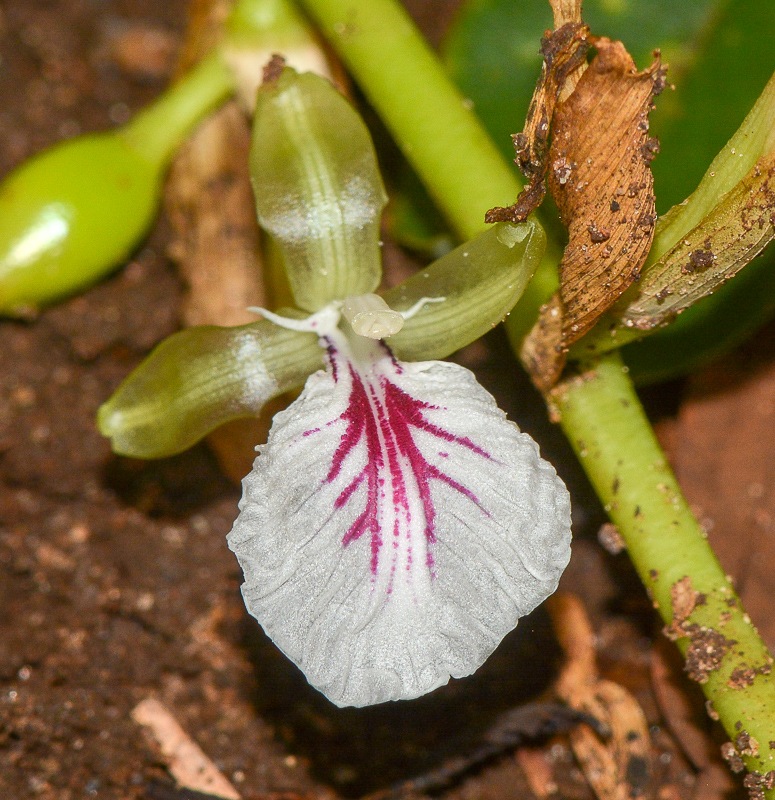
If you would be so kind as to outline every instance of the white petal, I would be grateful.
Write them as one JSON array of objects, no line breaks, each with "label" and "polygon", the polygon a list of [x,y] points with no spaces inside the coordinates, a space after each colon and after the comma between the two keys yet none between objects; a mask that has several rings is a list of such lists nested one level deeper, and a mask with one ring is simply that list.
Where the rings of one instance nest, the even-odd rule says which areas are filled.
[{"label": "white petal", "polygon": [[384,344],[355,337],[349,344],[339,333],[330,341],[328,369],[311,375],[300,398],[276,418],[270,436],[244,483],[241,512],[228,539],[246,574],[243,592],[247,607],[278,646],[303,670],[308,680],[338,706],[358,706],[416,697],[476,670],[518,621],[554,591],[570,555],[570,506],[567,492],[551,465],[541,459],[534,441],[509,420],[467,369],[445,362],[400,363],[394,360]]}]

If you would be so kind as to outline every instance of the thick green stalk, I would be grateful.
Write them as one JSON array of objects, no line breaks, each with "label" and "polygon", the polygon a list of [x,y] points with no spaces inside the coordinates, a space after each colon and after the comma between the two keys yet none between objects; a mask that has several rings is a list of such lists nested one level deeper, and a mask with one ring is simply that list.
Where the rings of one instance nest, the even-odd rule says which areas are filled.
[{"label": "thick green stalk", "polygon": [[204,114],[224,101],[234,89],[234,76],[217,50],[206,57],[152,104],[142,111],[121,131],[121,135],[150,162],[156,164],[166,164],[172,157],[185,136]]},{"label": "thick green stalk", "polygon": [[[682,622],[693,635],[677,639],[685,653],[693,641],[697,650],[712,643],[721,665],[707,672],[703,688],[732,740],[745,730],[758,741],[758,757],[746,756],[748,767],[763,774],[775,767],[769,745],[775,738],[775,684],[766,671],[771,660],[765,646],[743,611],[677,485],[617,354],[605,358],[582,379],[566,383],[557,399],[563,426],[628,546],[633,559],[665,621],[673,621],[672,587],[688,576],[673,592],[693,599],[692,591],[704,594]],[[502,159],[493,157],[494,148],[466,109],[437,61],[396,0],[302,0],[346,62],[443,211],[463,236],[480,229],[482,209],[514,201],[517,184]],[[534,319],[542,293],[535,290],[523,312]],[[718,631],[723,640],[706,631],[692,628],[694,624]]]},{"label": "thick green stalk", "polygon": [[[552,394],[563,428],[610,517],[620,531],[632,561],[667,627],[679,622],[677,644],[685,656],[691,648],[686,667],[707,681],[701,686],[733,739],[743,730],[759,741],[759,756],[746,758],[749,769],[765,773],[775,768],[775,753],[769,745],[775,738],[775,682],[769,671],[773,661],[708,543],[706,536],[688,505],[643,410],[619,354],[609,354],[585,373],[559,385]],[[684,619],[681,603],[695,599],[695,607]],[[701,657],[718,665],[711,668],[696,665]],[[680,582],[688,576],[692,585]]]}]

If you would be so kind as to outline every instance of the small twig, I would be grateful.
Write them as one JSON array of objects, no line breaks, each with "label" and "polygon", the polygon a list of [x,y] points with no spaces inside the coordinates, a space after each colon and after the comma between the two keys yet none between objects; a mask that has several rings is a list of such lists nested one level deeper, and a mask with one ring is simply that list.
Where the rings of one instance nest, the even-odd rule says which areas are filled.
[{"label": "small twig", "polygon": [[189,789],[172,787],[152,780],[148,785],[146,791],[147,800],[222,800],[220,796]]},{"label": "small twig", "polygon": [[153,698],[146,698],[132,710],[131,716],[138,724],[148,727],[159,746],[168,766],[169,771],[181,787],[227,800],[240,800],[240,795],[234,787],[223,775],[201,749],[186,733],[166,707],[159,701]]},{"label": "small twig", "polygon": [[573,729],[581,723],[588,725],[599,734],[604,734],[596,719],[583,711],[578,711],[557,703],[535,702],[519,706],[500,715],[484,734],[482,743],[471,752],[454,756],[435,768],[413,778],[371,795],[369,800],[390,800],[411,794],[435,794],[456,784],[465,777],[497,758],[527,742],[533,743]]}]

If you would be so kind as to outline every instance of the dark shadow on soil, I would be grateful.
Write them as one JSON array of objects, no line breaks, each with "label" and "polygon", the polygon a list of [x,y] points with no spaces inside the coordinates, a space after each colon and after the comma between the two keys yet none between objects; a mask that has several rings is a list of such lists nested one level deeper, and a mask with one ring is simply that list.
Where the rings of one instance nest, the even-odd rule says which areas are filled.
[{"label": "dark shadow on soil", "polygon": [[234,491],[234,487],[224,476],[211,452],[203,443],[181,454],[168,458],[151,461],[120,457],[111,457],[104,467],[104,485],[116,494],[122,503],[152,517],[167,517],[183,519]]},{"label": "dark shadow on soil", "polygon": [[517,625],[475,675],[455,681],[417,700],[396,702],[360,709],[335,707],[307,683],[301,672],[283,656],[252,618],[244,617],[243,642],[256,673],[251,697],[258,715],[273,723],[278,737],[289,751],[310,760],[310,774],[346,797],[359,797],[424,772],[451,757],[475,749],[482,734],[498,714],[536,698],[554,680],[561,655],[547,615],[540,607]]}]

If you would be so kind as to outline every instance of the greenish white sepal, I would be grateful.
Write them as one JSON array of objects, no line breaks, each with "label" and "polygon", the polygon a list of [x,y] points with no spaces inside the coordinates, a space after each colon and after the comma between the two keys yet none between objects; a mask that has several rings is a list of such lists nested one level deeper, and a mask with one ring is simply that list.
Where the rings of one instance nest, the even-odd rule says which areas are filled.
[{"label": "greenish white sepal", "polygon": [[258,94],[251,152],[251,170],[259,222],[272,235],[282,253],[288,279],[297,306],[311,313],[342,297],[375,291],[381,276],[379,229],[381,214],[387,199],[378,168],[375,152],[367,128],[353,107],[328,81],[310,73],[300,74],[286,67],[277,80],[264,84]]},{"label": "greenish white sepal", "polygon": [[98,412],[98,425],[102,434],[110,438],[114,452],[138,458],[159,458],[175,454],[191,446],[220,424],[242,416],[257,415],[268,400],[284,391],[302,385],[307,376],[324,364],[316,335],[282,329],[266,320],[237,327],[200,326],[182,331],[165,340],[127,378]]}]

